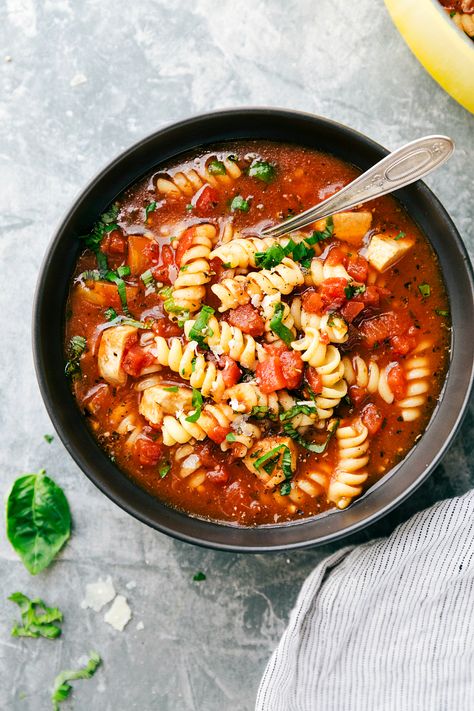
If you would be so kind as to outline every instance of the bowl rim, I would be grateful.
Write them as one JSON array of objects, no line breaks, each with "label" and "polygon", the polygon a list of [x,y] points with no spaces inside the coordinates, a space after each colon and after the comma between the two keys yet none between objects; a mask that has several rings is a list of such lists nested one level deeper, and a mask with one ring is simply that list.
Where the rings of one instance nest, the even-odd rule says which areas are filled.
[{"label": "bowl rim", "polygon": [[[406,500],[425,480],[441,460],[457,433],[465,415],[474,381],[474,344],[470,349],[470,370],[463,397],[458,400],[457,412],[451,423],[443,444],[416,477],[394,497],[368,515],[362,514],[371,495],[392,480],[401,467],[405,467],[425,437],[402,460],[345,511],[331,510],[318,516],[287,523],[262,525],[255,527],[238,526],[232,523],[208,521],[168,507],[133,484],[133,488],[142,493],[134,499],[146,497],[154,502],[153,506],[141,506],[116,492],[117,481],[108,481],[99,472],[106,468],[122,478],[121,483],[132,482],[119,468],[112,464],[88,431],[84,417],[75,403],[76,416],[72,418],[77,426],[78,415],[94,446],[97,457],[102,460],[99,464],[92,462],[91,452],[81,450],[75,442],[74,431],[52,394],[52,376],[45,364],[45,349],[41,323],[45,316],[45,292],[55,254],[61,243],[71,239],[70,224],[74,216],[104,180],[108,180],[112,172],[143,149],[173,132],[191,129],[206,122],[224,121],[239,117],[306,121],[314,128],[314,132],[328,130],[342,135],[382,158],[389,151],[361,133],[341,123],[309,113],[285,108],[256,106],[224,109],[194,116],[168,124],[139,140],[118,154],[95,174],[75,197],[60,221],[47,247],[39,273],[34,299],[32,339],[35,370],[41,394],[49,415],[62,442],[82,471],[108,498],[129,514],[151,527],[176,539],[214,549],[237,552],[263,552],[289,550],[320,545],[343,538],[375,522]],[[463,263],[470,290],[470,307],[474,313],[474,280],[472,266],[465,246],[454,224],[444,208],[429,188],[419,181],[403,191],[413,191],[430,204],[444,223]],[[314,537],[305,537],[303,531],[310,529],[316,521],[342,516],[350,511],[357,513],[356,520],[337,530]],[[259,544],[255,533],[269,530],[277,533],[290,530],[303,532],[295,540]],[[444,396],[447,389],[456,340],[452,332],[452,356],[443,389],[427,429],[431,428],[441,408],[447,409],[447,402]],[[167,159],[157,159],[140,173],[144,176]],[[115,197],[139,178],[133,177],[115,192]],[[177,518],[192,531],[179,530],[174,526]],[[177,156],[189,150],[176,144],[173,155]],[[250,532],[249,543],[242,541],[242,532]],[[215,530],[231,532],[222,539]],[[205,144],[221,143],[222,139],[210,139]],[[169,514],[163,522],[156,513],[158,508],[159,514]],[[215,536],[202,535],[213,530]],[[293,140],[294,144],[305,145],[301,141]],[[114,199],[105,201],[104,207]],[[60,305],[64,312],[64,301]],[[196,143],[195,150],[202,144]]]}]

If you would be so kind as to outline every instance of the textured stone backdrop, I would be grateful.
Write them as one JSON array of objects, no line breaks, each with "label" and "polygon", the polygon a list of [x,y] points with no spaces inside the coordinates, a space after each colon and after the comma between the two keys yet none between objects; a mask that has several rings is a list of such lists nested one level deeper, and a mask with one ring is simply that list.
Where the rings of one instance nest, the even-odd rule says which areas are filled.
[{"label": "textured stone backdrop", "polygon": [[[398,522],[434,501],[466,491],[472,484],[472,411],[452,449],[430,480],[401,508],[352,540],[303,553],[248,556],[211,552],[173,541],[137,522],[109,502],[80,472],[56,437],[50,446],[42,438],[52,430],[36,385],[30,347],[30,312],[38,269],[53,229],[79,189],[114,155],[143,136],[172,121],[214,108],[244,105],[277,105],[314,112],[347,123],[392,149],[424,133],[446,132],[456,140],[457,152],[449,164],[428,181],[448,209],[469,246],[473,248],[472,149],[474,142],[473,118],[438,87],[416,61],[392,25],[381,0],[241,0],[149,1],[100,0],[5,0],[0,5],[0,162],[1,344],[0,357],[1,487],[4,492],[19,473],[44,467],[67,491],[74,519],[74,535],[55,565],[36,578],[28,576],[1,534],[0,539],[0,708],[31,711],[48,708],[51,681],[60,669],[74,665],[88,649],[98,649],[105,663],[92,681],[76,682],[74,709],[189,711],[251,711],[261,672],[282,631],[302,581],[321,558],[340,545],[389,533]],[[65,612],[64,632],[59,641],[10,639],[9,630],[17,609],[5,597],[17,589],[59,605]],[[134,617],[122,634],[105,625],[101,614],[79,608],[86,583],[110,573],[118,591],[127,595]],[[191,581],[197,569],[206,572],[206,582]]]}]

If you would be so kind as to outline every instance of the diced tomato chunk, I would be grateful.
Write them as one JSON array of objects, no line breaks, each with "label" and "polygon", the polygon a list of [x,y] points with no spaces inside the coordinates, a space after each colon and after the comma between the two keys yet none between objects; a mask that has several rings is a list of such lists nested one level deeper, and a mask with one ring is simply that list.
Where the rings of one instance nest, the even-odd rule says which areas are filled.
[{"label": "diced tomato chunk", "polygon": [[408,335],[403,335],[401,336],[393,336],[390,340],[390,342],[393,352],[397,354],[404,355],[410,352],[416,345],[416,337]]},{"label": "diced tomato chunk", "polygon": [[388,365],[387,370],[387,382],[389,387],[397,400],[402,399],[405,395],[407,382],[405,373],[403,367],[397,362],[393,362]]},{"label": "diced tomato chunk", "polygon": [[313,393],[317,394],[321,393],[322,389],[322,381],[321,377],[317,371],[314,367],[307,367],[305,373],[305,377]]},{"label": "diced tomato chunk", "polygon": [[220,454],[220,450],[217,450],[214,443],[207,441],[204,443],[197,443],[194,448],[195,453],[199,458],[203,466],[211,468],[215,468],[220,462],[219,456]]},{"label": "diced tomato chunk", "polygon": [[100,249],[103,253],[111,255],[123,255],[126,253],[127,245],[127,241],[120,230],[115,229],[107,233],[101,244]]},{"label": "diced tomato chunk", "polygon": [[352,403],[357,406],[363,402],[367,396],[367,392],[364,388],[354,385],[349,388],[349,396]]},{"label": "diced tomato chunk", "polygon": [[248,304],[239,306],[230,312],[227,319],[230,325],[237,327],[243,332],[252,336],[255,337],[263,335],[265,330],[265,324],[263,319],[256,308],[250,304]]},{"label": "diced tomato chunk", "polygon": [[273,342],[268,344],[264,344],[264,349],[267,354],[273,356],[278,356],[289,349],[284,342],[280,340],[277,340]]},{"label": "diced tomato chunk", "polygon": [[359,331],[366,344],[371,347],[377,342],[405,333],[412,324],[410,317],[407,311],[403,310],[398,312],[392,311],[386,312],[379,315],[364,322],[360,327]]},{"label": "diced tomato chunk", "polygon": [[201,215],[208,215],[216,207],[219,201],[219,194],[217,190],[209,185],[205,185],[196,195],[193,203],[194,203],[196,212]]},{"label": "diced tomato chunk", "polygon": [[172,273],[175,267],[174,252],[170,245],[164,245],[161,250],[160,258],[160,262],[151,268],[152,275],[157,281],[168,284],[171,284],[173,280]]},{"label": "diced tomato chunk", "polygon": [[257,381],[262,392],[266,394],[269,394],[286,387],[286,380],[283,373],[280,357],[276,356],[269,356],[266,360],[258,364],[255,372]]},{"label": "diced tomato chunk", "polygon": [[380,410],[372,403],[368,403],[364,408],[362,412],[361,418],[368,431],[371,436],[375,435],[380,429],[382,425],[384,419],[382,414]]},{"label": "diced tomato chunk", "polygon": [[215,283],[219,282],[222,275],[226,268],[223,263],[221,259],[216,257],[209,261],[212,274],[212,282]]},{"label": "diced tomato chunk", "polygon": [[346,300],[345,290],[348,283],[347,279],[338,277],[333,277],[325,280],[321,283],[320,289],[320,293],[323,304],[324,310],[337,310],[343,305]]},{"label": "diced tomato chunk", "polygon": [[134,447],[134,453],[141,465],[146,466],[156,466],[161,458],[163,450],[163,447],[161,443],[142,438],[136,441]]},{"label": "diced tomato chunk", "polygon": [[230,477],[230,473],[224,465],[221,464],[206,473],[206,478],[214,484],[217,485],[223,485],[227,483]]},{"label": "diced tomato chunk", "polygon": [[242,376],[242,372],[235,361],[228,355],[224,355],[219,358],[218,364],[221,371],[224,383],[227,388],[231,387],[237,383]]},{"label": "diced tomato chunk", "polygon": [[208,431],[208,436],[211,440],[217,444],[221,444],[225,440],[227,435],[230,431],[230,428],[226,428],[219,425],[216,420],[216,423],[214,427]]},{"label": "diced tomato chunk", "polygon": [[348,301],[341,309],[341,314],[344,319],[347,323],[351,323],[361,312],[365,308],[363,303],[352,301]]},{"label": "diced tomato chunk", "polygon": [[143,248],[144,261],[149,264],[157,264],[160,258],[160,247],[158,243],[149,239],[149,243]]},{"label": "diced tomato chunk", "polygon": [[347,263],[346,269],[350,276],[356,281],[364,284],[367,280],[368,274],[368,263],[366,259],[360,255],[354,254],[348,258]]},{"label": "diced tomato chunk", "polygon": [[154,359],[153,355],[137,345],[132,345],[126,353],[123,359],[122,366],[126,373],[134,377],[138,376],[143,368],[145,368],[153,363]]},{"label": "diced tomato chunk", "polygon": [[158,319],[153,322],[152,327],[153,332],[162,337],[167,338],[182,335],[182,330],[176,322],[172,322],[168,317],[164,316]]},{"label": "diced tomato chunk", "polygon": [[336,246],[331,248],[325,260],[325,264],[332,266],[336,266],[336,265],[345,263],[346,257],[346,253],[339,247]]},{"label": "diced tomato chunk", "polygon": [[299,387],[302,381],[304,368],[304,363],[299,352],[287,350],[283,352],[280,357],[280,360],[283,376],[286,382],[286,388],[291,390]]},{"label": "diced tomato chunk", "polygon": [[175,254],[176,264],[181,267],[182,260],[184,255],[189,249],[192,245],[195,234],[195,227],[191,227],[184,232],[179,239]]},{"label": "diced tomato chunk", "polygon": [[309,313],[321,313],[323,306],[323,302],[321,296],[314,290],[312,289],[305,292],[303,296],[302,301],[303,309]]}]

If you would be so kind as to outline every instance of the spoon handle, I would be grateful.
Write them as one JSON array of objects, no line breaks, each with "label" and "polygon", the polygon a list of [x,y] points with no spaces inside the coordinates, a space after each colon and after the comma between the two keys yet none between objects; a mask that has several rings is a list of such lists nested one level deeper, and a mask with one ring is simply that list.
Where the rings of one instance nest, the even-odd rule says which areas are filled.
[{"label": "spoon handle", "polygon": [[415,140],[391,153],[342,189],[317,205],[287,220],[283,223],[262,230],[262,235],[278,237],[305,226],[315,221],[361,204],[401,188],[425,176],[448,160],[454,151],[454,142],[448,136],[432,135]]}]

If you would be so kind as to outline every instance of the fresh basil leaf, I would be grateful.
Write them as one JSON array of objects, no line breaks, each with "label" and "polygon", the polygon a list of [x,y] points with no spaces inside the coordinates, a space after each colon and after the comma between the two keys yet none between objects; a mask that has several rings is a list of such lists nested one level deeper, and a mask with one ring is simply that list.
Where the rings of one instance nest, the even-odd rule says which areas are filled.
[{"label": "fresh basil leaf", "polygon": [[309,415],[313,414],[317,414],[317,410],[316,406],[304,405],[296,405],[288,410],[280,414],[280,421],[285,422],[292,419],[298,415],[301,414]]},{"label": "fresh basil leaf", "polygon": [[107,280],[116,284],[123,311],[126,315],[130,315],[128,307],[126,290],[126,286],[124,281],[121,277],[118,272],[114,272],[109,270],[105,273],[104,278]]},{"label": "fresh basil leaf", "polygon": [[91,678],[95,673],[98,667],[101,663],[101,658],[97,652],[89,652],[90,657],[85,667],[78,670],[67,670],[63,671],[55,678],[53,691],[51,697],[53,704],[53,711],[59,711],[59,704],[68,698],[72,690],[72,687],[69,682],[75,680]]},{"label": "fresh basil leaf", "polygon": [[15,481],[8,496],[6,512],[7,524],[7,537],[29,572],[34,576],[49,565],[70,536],[71,520],[69,505],[62,489],[42,470],[38,473],[23,475]]},{"label": "fresh basil leaf", "polygon": [[275,177],[276,173],[275,169],[273,165],[266,161],[254,161],[248,170],[248,174],[250,177],[254,177],[266,183],[270,183]]},{"label": "fresh basil leaf", "polygon": [[271,411],[269,407],[263,406],[254,406],[250,412],[250,416],[259,419],[263,419],[267,418],[273,420],[277,419],[277,414]]},{"label": "fresh basil leaf", "polygon": [[150,213],[155,211],[157,206],[157,202],[155,201],[151,201],[145,208],[145,219],[147,219]]},{"label": "fresh basil leaf", "polygon": [[254,467],[257,469],[270,459],[273,459],[281,450],[286,445],[281,444],[270,450],[263,455],[258,458],[254,463]]},{"label": "fresh basil leaf", "polygon": [[400,231],[394,238],[395,241],[397,241],[404,238],[406,235],[406,233],[402,231]]},{"label": "fresh basil leaf", "polygon": [[226,170],[225,165],[223,162],[216,160],[211,160],[207,167],[208,171],[211,175],[226,175]]},{"label": "fresh basil leaf", "polygon": [[233,433],[231,432],[226,435],[226,441],[229,442],[235,442],[236,440],[236,435]]},{"label": "fresh basil leaf", "polygon": [[423,298],[427,298],[429,297],[431,293],[431,289],[429,284],[427,283],[423,283],[418,285],[418,288]]},{"label": "fresh basil leaf", "polygon": [[280,495],[284,496],[290,494],[291,490],[291,483],[290,481],[286,481],[281,484],[280,489]]},{"label": "fresh basil leaf", "polygon": [[167,475],[171,468],[171,463],[169,462],[164,462],[164,463],[160,465],[160,467],[158,471],[160,478],[164,478]]},{"label": "fresh basil leaf", "polygon": [[54,436],[50,434],[47,434],[43,435],[44,440],[49,444],[51,444],[54,440]]},{"label": "fresh basil leaf", "polygon": [[117,268],[117,275],[121,278],[126,277],[130,275],[131,271],[130,267],[126,265],[124,265]]},{"label": "fresh basil leaf", "polygon": [[256,252],[255,259],[256,265],[265,269],[270,269],[280,264],[287,254],[285,249],[279,244],[274,244],[264,252]]},{"label": "fresh basil leaf", "polygon": [[335,424],[329,432],[324,443],[318,444],[306,441],[297,431],[290,422],[285,422],[283,426],[284,432],[301,446],[310,451],[319,454],[325,451],[331,438],[339,425],[339,420],[336,420]]},{"label": "fresh basil leaf", "polygon": [[197,581],[198,582],[206,580],[206,576],[202,571],[198,571],[193,577],[193,581]]},{"label": "fresh basil leaf", "polygon": [[104,314],[106,319],[109,321],[115,320],[118,316],[117,313],[113,307],[110,307],[105,310]]},{"label": "fresh basil leaf", "polygon": [[93,251],[96,255],[98,265],[101,272],[107,271],[107,259],[105,254],[99,250],[102,240],[107,233],[118,228],[116,222],[119,212],[119,208],[117,204],[113,204],[111,208],[100,216],[99,220],[95,222],[90,233],[79,237],[79,239],[83,240],[86,246]]},{"label": "fresh basil leaf", "polygon": [[11,631],[12,637],[30,637],[34,638],[43,637],[50,639],[54,639],[61,635],[61,628],[53,623],[56,622],[62,622],[63,618],[62,612],[57,608],[49,608],[41,599],[37,598],[32,600],[19,591],[10,595],[8,599],[19,606],[22,622],[21,626],[15,623]]},{"label": "fresh basil leaf", "polygon": [[283,341],[288,345],[294,340],[293,332],[285,326],[282,322],[284,311],[284,304],[280,301],[275,304],[274,310],[274,314],[270,322],[270,329]]},{"label": "fresh basil leaf", "polygon": [[286,479],[290,479],[293,475],[292,462],[291,452],[289,448],[285,444],[282,459],[282,470],[284,475]]},{"label": "fresh basil leaf", "polygon": [[214,309],[206,305],[204,305],[198,315],[189,333],[188,340],[197,342],[201,348],[207,348],[206,339],[210,334],[208,332],[208,323],[211,317],[215,313]]},{"label": "fresh basil leaf", "polygon": [[312,245],[328,239],[332,237],[334,231],[333,218],[329,216],[326,220],[326,225],[324,231],[313,231],[312,235],[304,240],[308,245]]},{"label": "fresh basil leaf", "polygon": [[74,379],[80,375],[80,358],[86,348],[86,337],[75,335],[70,340],[66,351],[68,359],[65,368],[65,375]]},{"label": "fresh basil leaf", "polygon": [[104,330],[113,327],[117,325],[126,325],[131,326],[135,328],[146,330],[151,329],[151,323],[147,323],[136,320],[132,318],[121,315],[116,316],[101,327]]},{"label": "fresh basil leaf", "polygon": [[192,405],[194,409],[193,413],[186,417],[186,421],[192,423],[197,422],[202,412],[203,398],[199,389],[193,388],[192,399]]},{"label": "fresh basil leaf", "polygon": [[242,196],[238,195],[231,201],[230,207],[233,212],[238,210],[242,212],[248,212],[250,208],[250,204],[248,200],[245,200]]}]

